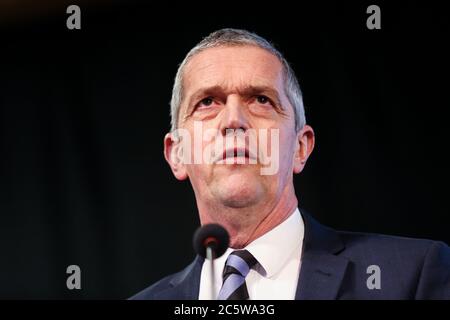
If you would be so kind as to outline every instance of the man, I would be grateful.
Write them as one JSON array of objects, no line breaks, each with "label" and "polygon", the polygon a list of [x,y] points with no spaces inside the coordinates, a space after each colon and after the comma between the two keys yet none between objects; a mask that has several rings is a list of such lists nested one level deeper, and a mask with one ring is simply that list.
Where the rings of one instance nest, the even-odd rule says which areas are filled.
[{"label": "man", "polygon": [[[224,29],[212,33],[190,51],[178,69],[173,90],[171,105],[172,129],[164,138],[164,154],[176,178],[180,180],[189,179],[194,190],[201,224],[218,223],[230,233],[230,247],[224,255],[214,261],[215,281],[214,299],[450,299],[450,250],[444,243],[387,236],[335,231],[321,225],[303,210],[299,210],[292,177],[302,171],[314,147],[314,130],[306,124],[301,91],[293,71],[282,55],[265,39],[244,30]],[[211,285],[209,263],[199,256],[189,266],[179,273],[166,277],[133,297],[137,299],[210,299]],[[203,133],[200,143],[194,136]]]}]

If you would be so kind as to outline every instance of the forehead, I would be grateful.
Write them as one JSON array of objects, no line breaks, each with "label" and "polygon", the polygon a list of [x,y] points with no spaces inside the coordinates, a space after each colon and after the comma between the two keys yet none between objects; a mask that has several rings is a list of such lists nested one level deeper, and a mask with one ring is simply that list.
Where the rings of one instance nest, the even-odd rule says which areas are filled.
[{"label": "forehead", "polygon": [[184,90],[186,95],[193,92],[198,88],[218,85],[232,89],[242,86],[257,85],[275,87],[273,88],[281,90],[283,83],[283,72],[281,63],[276,56],[264,49],[254,46],[221,46],[207,49],[193,56],[185,67],[183,81]]}]

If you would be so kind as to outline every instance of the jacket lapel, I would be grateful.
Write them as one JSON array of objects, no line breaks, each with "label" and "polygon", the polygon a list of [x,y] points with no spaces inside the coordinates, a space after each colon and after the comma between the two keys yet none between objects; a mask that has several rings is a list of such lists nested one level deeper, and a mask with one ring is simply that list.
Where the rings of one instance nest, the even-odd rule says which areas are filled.
[{"label": "jacket lapel", "polygon": [[160,300],[197,300],[199,293],[201,272],[204,259],[197,255],[193,262],[182,271],[176,274],[170,282],[169,287],[165,290],[157,294],[155,299]]},{"label": "jacket lapel", "polygon": [[300,274],[295,299],[306,300],[310,299],[327,300],[336,299],[340,287],[343,280],[348,263],[347,259],[337,255],[346,248],[339,235],[335,231],[320,224],[309,215],[302,210],[302,214],[305,225],[305,233]]}]

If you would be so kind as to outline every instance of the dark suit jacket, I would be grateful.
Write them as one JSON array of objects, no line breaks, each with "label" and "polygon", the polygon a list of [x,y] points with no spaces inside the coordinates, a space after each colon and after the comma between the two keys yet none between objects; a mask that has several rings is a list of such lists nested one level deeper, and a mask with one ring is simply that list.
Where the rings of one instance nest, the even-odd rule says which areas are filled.
[{"label": "dark suit jacket", "polygon": [[[445,243],[428,240],[406,238],[372,234],[336,231],[320,224],[309,215],[302,211],[305,227],[305,233],[300,274],[295,299],[450,299],[450,249]],[[162,300],[183,299],[193,300],[198,299],[201,270],[203,262],[201,257],[197,256],[194,261],[181,272],[168,276],[132,297],[131,299],[158,299]],[[368,289],[367,282],[373,271],[368,272],[367,268],[372,265],[380,267],[379,280],[380,288]]]}]

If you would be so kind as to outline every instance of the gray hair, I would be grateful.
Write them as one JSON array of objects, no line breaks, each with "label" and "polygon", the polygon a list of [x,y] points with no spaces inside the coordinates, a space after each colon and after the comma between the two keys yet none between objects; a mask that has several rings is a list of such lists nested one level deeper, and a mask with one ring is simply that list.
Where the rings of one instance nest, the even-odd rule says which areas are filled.
[{"label": "gray hair", "polygon": [[193,56],[207,49],[222,46],[255,46],[266,50],[276,56],[283,66],[285,78],[285,93],[291,105],[293,106],[295,115],[295,127],[297,132],[302,129],[306,122],[302,94],[299,84],[294,72],[285,58],[270,42],[254,33],[244,30],[226,28],[214,32],[205,38],[189,51],[185,58],[179,66],[175,79],[172,93],[171,106],[171,131],[176,130],[179,116],[179,110],[183,97],[183,75],[185,66]]}]

